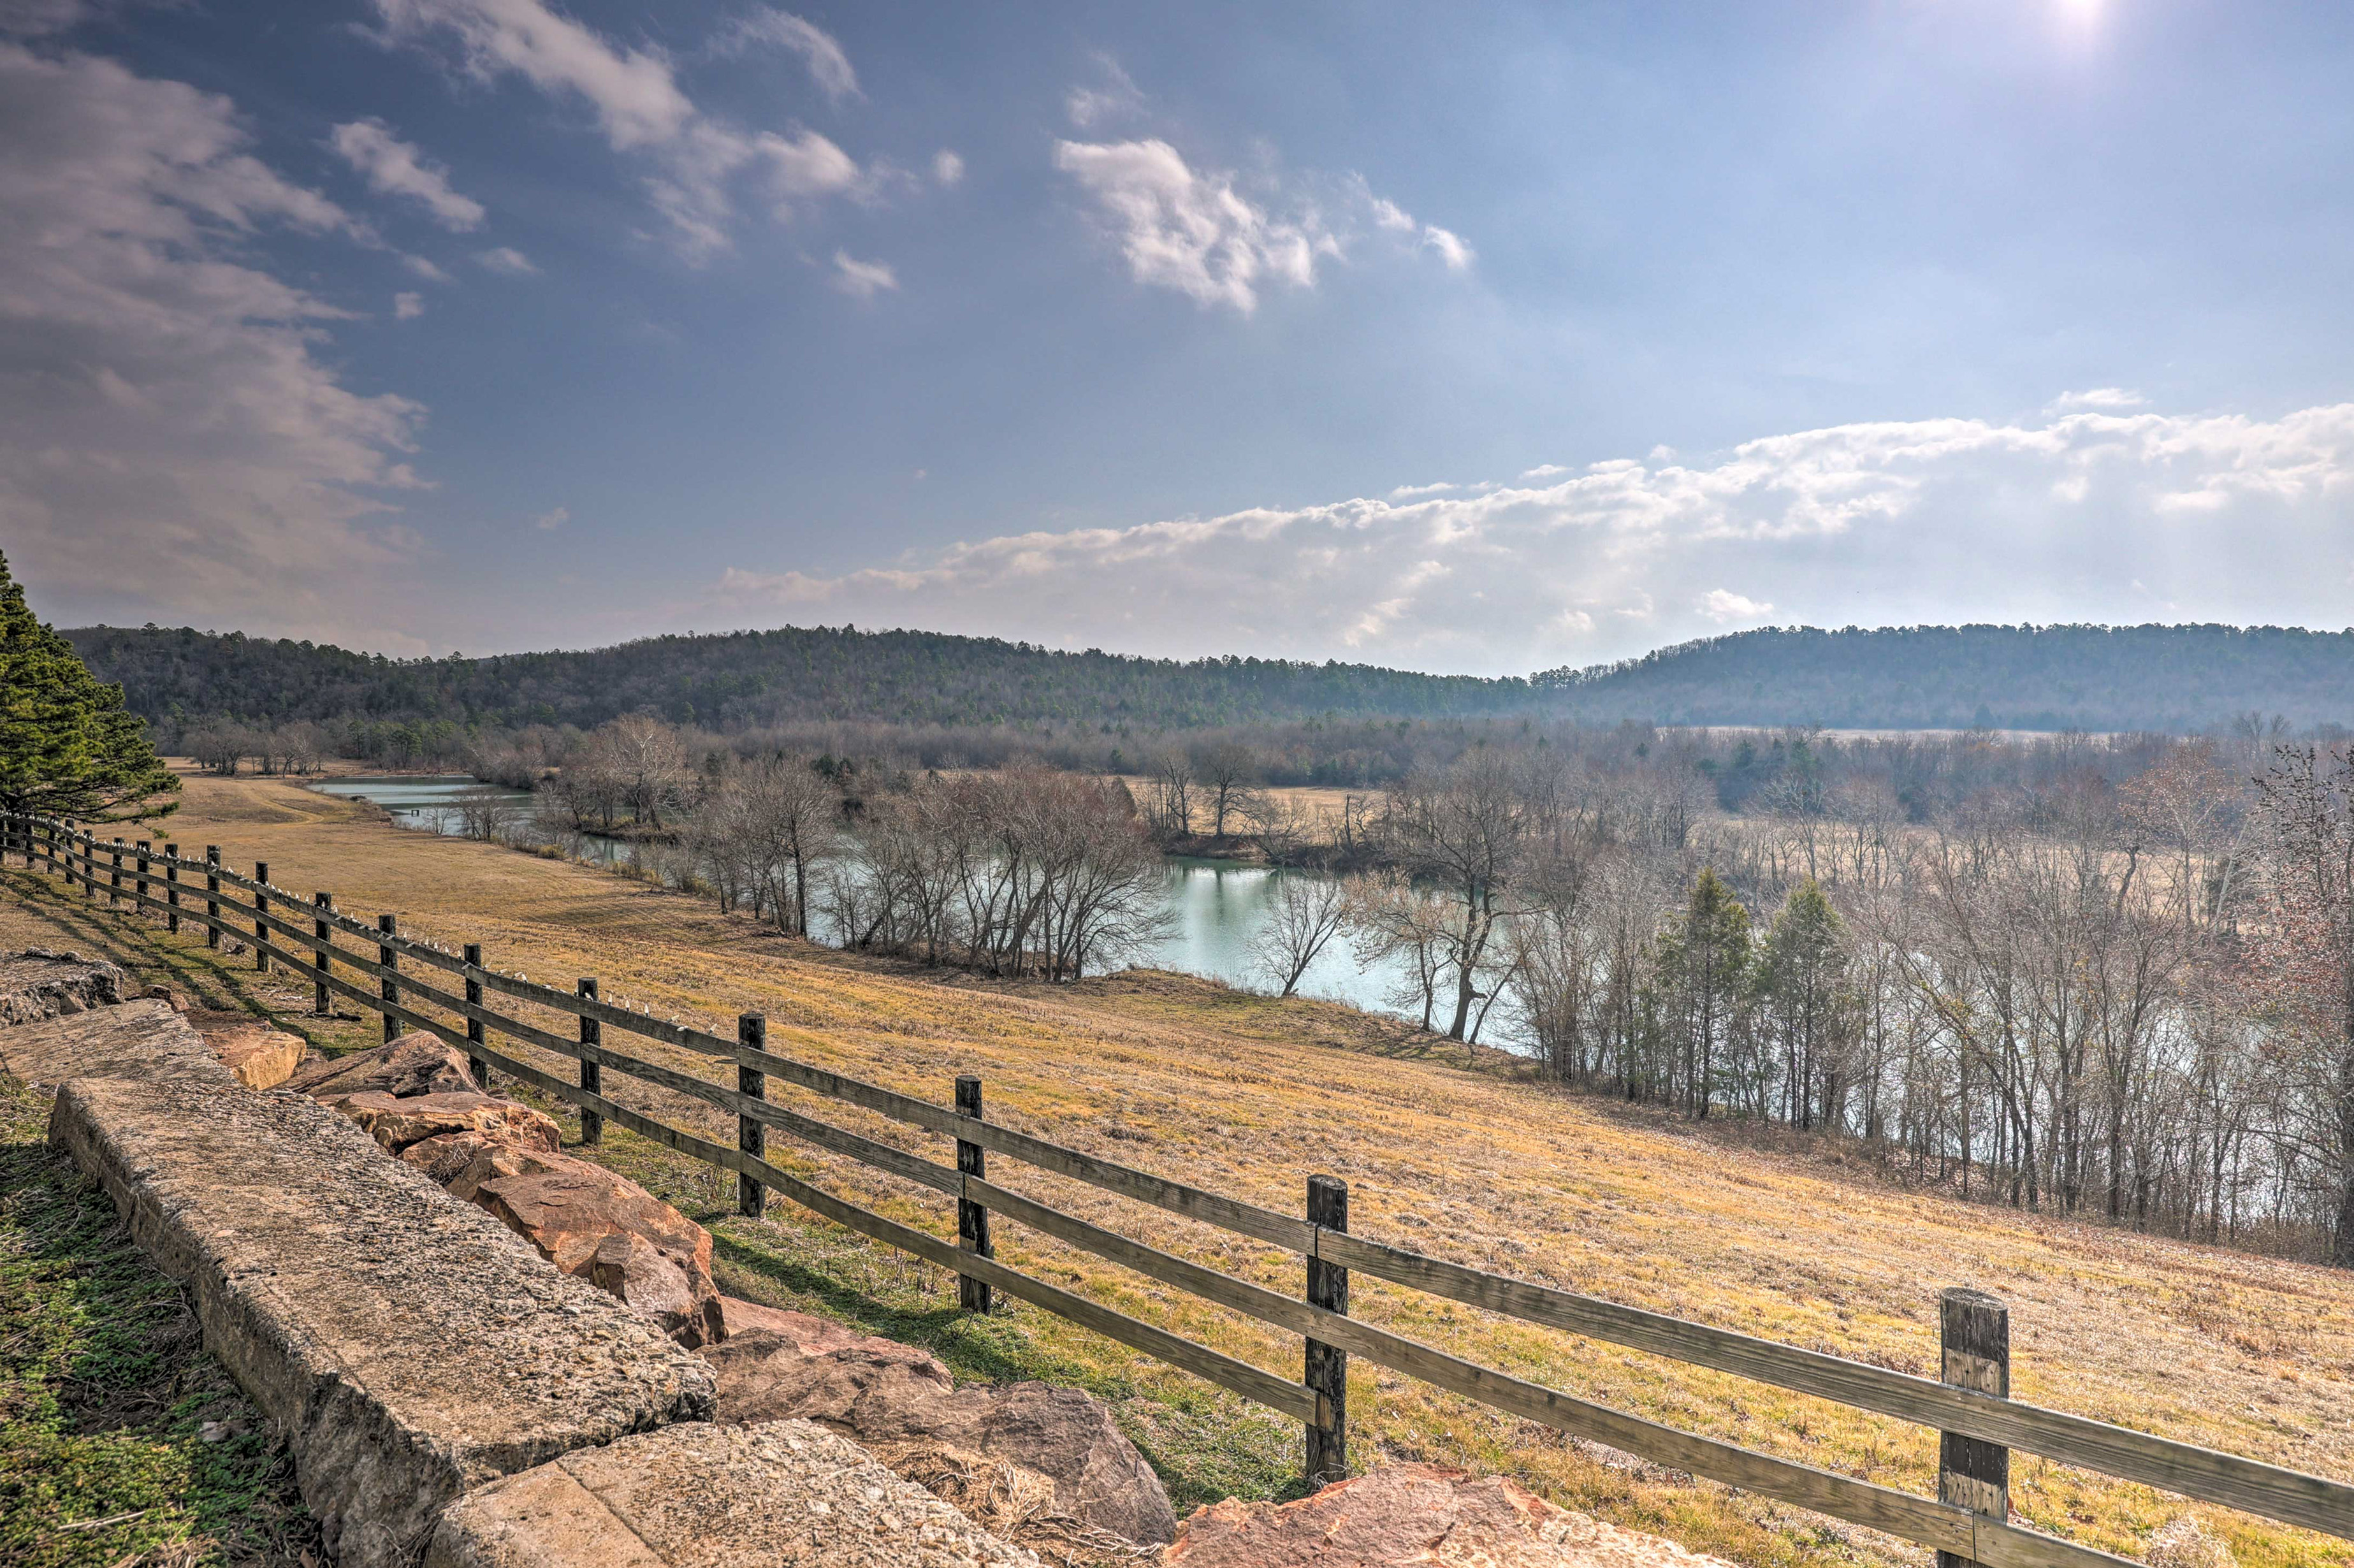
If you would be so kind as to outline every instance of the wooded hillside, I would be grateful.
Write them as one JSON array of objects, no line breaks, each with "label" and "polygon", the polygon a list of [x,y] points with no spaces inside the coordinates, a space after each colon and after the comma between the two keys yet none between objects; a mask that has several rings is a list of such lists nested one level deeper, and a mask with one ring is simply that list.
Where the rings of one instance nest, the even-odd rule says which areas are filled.
[{"label": "wooded hillside", "polygon": [[2354,632],[2151,625],[1758,630],[1681,644],[1626,662],[1503,679],[1428,675],[1365,665],[1229,657],[1181,662],[918,631],[814,628],[659,637],[592,651],[401,661],[323,645],[171,629],[82,629],[67,633],[101,681],[122,683],[133,710],[174,726],[216,717],[269,723],[363,717],[481,726],[593,725],[641,709],[719,732],[820,721],[961,726],[1101,725],[1193,728],[1338,716],[1416,718],[1530,715],[1608,724],[1623,719],[1661,724],[2205,731],[2246,712],[2284,715],[2296,726],[2354,723]]}]

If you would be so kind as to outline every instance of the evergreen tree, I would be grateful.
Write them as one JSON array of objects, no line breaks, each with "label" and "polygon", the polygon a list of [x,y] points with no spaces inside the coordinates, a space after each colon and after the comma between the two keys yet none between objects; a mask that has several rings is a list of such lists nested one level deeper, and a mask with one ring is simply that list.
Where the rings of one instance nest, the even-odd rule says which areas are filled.
[{"label": "evergreen tree", "polygon": [[1848,954],[1843,924],[1817,883],[1808,877],[1793,888],[1771,925],[1759,955],[1758,982],[1765,1020],[1782,1048],[1784,1118],[1798,1128],[1838,1124],[1845,1091],[1845,1048],[1852,1035],[1853,1001],[1847,984]]},{"label": "evergreen tree", "polygon": [[1686,908],[1670,921],[1659,945],[1661,969],[1670,992],[1682,1047],[1685,1108],[1702,1120],[1709,1115],[1720,1065],[1745,1025],[1745,1001],[1750,993],[1753,950],[1750,916],[1731,889],[1709,868],[1703,868],[1694,884]]},{"label": "evergreen tree", "polygon": [[126,710],[121,686],[100,684],[68,641],[32,614],[22,590],[0,556],[0,810],[106,821],[162,815],[175,808],[179,783],[162,763],[144,732],[144,721]]}]

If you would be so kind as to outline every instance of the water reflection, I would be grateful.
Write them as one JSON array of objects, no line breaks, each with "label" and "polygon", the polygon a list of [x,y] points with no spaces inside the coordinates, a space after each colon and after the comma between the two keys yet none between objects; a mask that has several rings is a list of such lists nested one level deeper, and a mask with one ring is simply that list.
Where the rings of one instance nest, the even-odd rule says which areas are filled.
[{"label": "water reflection", "polygon": [[[1254,950],[1270,918],[1272,895],[1283,878],[1328,878],[1331,874],[1301,869],[1277,869],[1215,860],[1173,857],[1167,860],[1163,885],[1169,920],[1167,935],[1133,959],[1140,965],[1194,974],[1256,990],[1268,984],[1255,969]],[[467,776],[342,777],[312,787],[346,800],[363,798],[385,809],[399,825],[450,834],[462,832],[459,800],[490,792],[506,802],[520,819],[531,810],[533,797],[525,791],[486,786]],[[1396,1013],[1392,999],[1411,973],[1400,960],[1362,961],[1345,940],[1336,939],[1324,949],[1299,981],[1299,994],[1342,1002],[1369,1011]],[[635,848],[631,843],[591,836],[583,841],[582,857],[605,864],[628,864]],[[1502,1044],[1501,1017],[1490,1019],[1487,1038]],[[814,919],[812,936],[825,940],[830,934]]]}]

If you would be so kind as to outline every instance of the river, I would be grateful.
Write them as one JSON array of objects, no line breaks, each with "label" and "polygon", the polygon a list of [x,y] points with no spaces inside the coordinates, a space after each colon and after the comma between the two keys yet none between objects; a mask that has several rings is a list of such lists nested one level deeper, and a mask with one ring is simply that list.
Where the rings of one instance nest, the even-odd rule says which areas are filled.
[{"label": "river", "polygon": [[[1256,866],[1190,857],[1170,857],[1165,861],[1162,885],[1168,921],[1167,935],[1132,957],[1135,964],[1208,977],[1238,986],[1260,990],[1267,983],[1253,969],[1252,948],[1269,918],[1271,894],[1284,877],[1327,879],[1331,874],[1310,870]],[[366,800],[385,809],[401,826],[448,833],[461,832],[456,803],[460,795],[486,788],[468,777],[353,777],[327,780],[312,787],[334,796]],[[1303,978],[1299,992],[1373,1012],[1395,1012],[1389,993],[1407,975],[1405,965],[1391,960],[1362,964],[1345,942],[1337,940],[1327,947]],[[590,837],[586,842],[586,857],[608,865],[627,863],[633,847],[625,842]],[[519,810],[528,809],[532,797],[523,790],[499,789]],[[1501,1018],[1490,1018],[1487,1038],[1504,1044]]]}]

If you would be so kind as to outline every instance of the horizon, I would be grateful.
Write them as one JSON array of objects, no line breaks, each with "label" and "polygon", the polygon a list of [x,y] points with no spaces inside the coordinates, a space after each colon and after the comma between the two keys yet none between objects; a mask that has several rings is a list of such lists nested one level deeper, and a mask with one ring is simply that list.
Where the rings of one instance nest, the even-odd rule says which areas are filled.
[{"label": "horizon", "polygon": [[774,6],[728,0],[652,12],[614,0],[337,0],[309,12],[103,0],[0,0],[0,263],[16,285],[0,325],[0,537],[58,624],[203,622],[406,655],[616,642],[775,613],[1186,659],[1229,653],[1491,675],[1601,663],[1762,624],[2339,623],[2353,573],[2353,198],[2311,174],[2354,157],[2354,13],[2308,3],[2250,12],[2191,0],[1991,0],[1968,7],[1722,4],[1682,15],[1488,3],[1448,15],[1203,5],[1163,16]]}]

